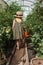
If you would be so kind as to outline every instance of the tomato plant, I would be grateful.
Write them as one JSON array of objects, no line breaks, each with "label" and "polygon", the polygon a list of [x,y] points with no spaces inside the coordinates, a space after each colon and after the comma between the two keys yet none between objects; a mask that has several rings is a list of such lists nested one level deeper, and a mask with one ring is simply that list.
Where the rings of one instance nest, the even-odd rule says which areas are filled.
[{"label": "tomato plant", "polygon": [[32,12],[32,13],[28,15],[26,20],[25,24],[29,33],[30,34],[31,34],[30,38],[31,42],[29,43],[33,48],[36,52],[36,56],[43,57],[43,7],[38,6],[41,4],[37,4],[37,6],[35,6],[35,7]]},{"label": "tomato plant", "polygon": [[[13,20],[15,17],[14,16],[16,12],[16,11],[21,10],[21,7],[16,4],[17,3],[12,3],[12,4],[8,6],[4,9],[3,10],[1,6],[0,11],[0,50],[3,49],[1,50],[6,50],[5,46],[7,46],[7,42],[9,45],[8,41],[13,40],[12,30],[12,26]],[[8,45],[8,47],[9,47],[9,46]],[[7,47],[7,49],[8,49],[8,48]],[[8,52],[9,52],[9,51],[8,50]]]}]

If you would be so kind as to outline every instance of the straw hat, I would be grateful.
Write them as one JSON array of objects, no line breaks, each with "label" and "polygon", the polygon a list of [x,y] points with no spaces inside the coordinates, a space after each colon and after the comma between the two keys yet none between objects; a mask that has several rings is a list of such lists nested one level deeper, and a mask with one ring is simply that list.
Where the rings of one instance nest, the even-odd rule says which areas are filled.
[{"label": "straw hat", "polygon": [[23,12],[22,11],[17,11],[15,16],[14,14],[14,16],[18,18],[22,18],[23,14]]}]

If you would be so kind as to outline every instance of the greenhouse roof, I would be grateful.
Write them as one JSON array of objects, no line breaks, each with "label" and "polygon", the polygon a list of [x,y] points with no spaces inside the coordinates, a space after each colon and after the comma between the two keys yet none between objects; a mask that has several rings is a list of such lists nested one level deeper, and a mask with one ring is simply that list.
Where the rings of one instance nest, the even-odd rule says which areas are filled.
[{"label": "greenhouse roof", "polygon": [[34,4],[36,3],[35,0],[4,0],[9,4],[13,2],[15,2],[19,4],[20,7],[21,5],[21,9],[22,8],[24,12],[24,16],[27,16],[28,13],[31,13],[32,9],[33,7],[34,9]]}]

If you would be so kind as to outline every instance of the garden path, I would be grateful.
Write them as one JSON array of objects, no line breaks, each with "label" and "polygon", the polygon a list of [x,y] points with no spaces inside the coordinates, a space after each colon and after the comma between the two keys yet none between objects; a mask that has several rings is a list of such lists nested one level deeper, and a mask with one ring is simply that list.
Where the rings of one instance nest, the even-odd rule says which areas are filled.
[{"label": "garden path", "polygon": [[9,65],[29,65],[29,62],[27,49],[27,45],[24,45],[26,46],[20,49],[21,50],[16,50],[15,54],[13,54],[13,56],[11,60]]}]

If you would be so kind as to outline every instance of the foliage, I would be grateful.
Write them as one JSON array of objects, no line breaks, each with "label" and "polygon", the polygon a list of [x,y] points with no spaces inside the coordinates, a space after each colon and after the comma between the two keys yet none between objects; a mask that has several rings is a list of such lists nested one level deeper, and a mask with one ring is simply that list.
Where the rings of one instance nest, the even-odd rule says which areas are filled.
[{"label": "foliage", "polygon": [[31,37],[31,41],[30,45],[32,45],[34,50],[36,51],[36,56],[43,57],[43,37],[42,39],[39,33],[33,33],[35,34]]},{"label": "foliage", "polygon": [[35,4],[35,7],[32,12],[32,14],[29,14],[27,17],[25,24],[27,27],[27,31],[28,29],[29,34],[31,34],[30,38],[31,40],[30,45],[32,45],[34,50],[36,51],[36,56],[43,57],[43,7],[40,7],[40,3],[39,2],[36,6]]},{"label": "foliage", "polygon": [[3,46],[7,45],[6,44],[6,41],[12,40],[13,39],[12,32],[12,24],[13,20],[15,17],[14,16],[16,12],[16,11],[21,10],[21,7],[19,6],[17,5],[19,4],[13,3],[12,4],[8,6],[4,9],[3,10],[1,6],[0,11],[0,49],[4,47]]}]

